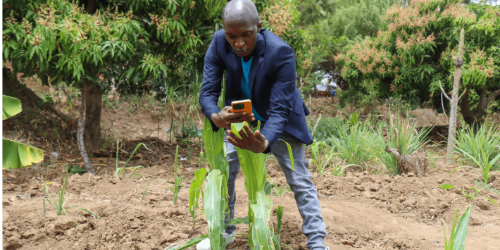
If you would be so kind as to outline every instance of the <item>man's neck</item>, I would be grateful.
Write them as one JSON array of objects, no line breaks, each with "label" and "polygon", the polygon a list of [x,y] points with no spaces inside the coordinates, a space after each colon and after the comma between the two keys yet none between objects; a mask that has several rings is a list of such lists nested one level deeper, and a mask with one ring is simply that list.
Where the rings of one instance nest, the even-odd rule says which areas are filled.
[{"label": "man's neck", "polygon": [[253,54],[253,53],[245,57],[243,57],[243,62],[247,62],[252,58]]}]

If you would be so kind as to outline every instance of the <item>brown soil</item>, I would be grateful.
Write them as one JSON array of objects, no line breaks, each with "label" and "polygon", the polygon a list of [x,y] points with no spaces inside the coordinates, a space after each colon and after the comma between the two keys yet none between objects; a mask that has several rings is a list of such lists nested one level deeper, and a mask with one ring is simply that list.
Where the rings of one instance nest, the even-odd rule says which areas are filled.
[{"label": "brown soil", "polygon": [[[176,205],[173,204],[173,195],[168,187],[174,183],[173,160],[169,157],[164,163],[135,171],[143,175],[132,178],[113,178],[114,164],[112,159],[93,159],[94,163],[100,162],[103,167],[98,170],[98,178],[87,174],[69,177],[65,206],[69,216],[57,216],[47,201],[44,215],[43,197],[51,197],[42,191],[47,186],[52,194],[61,188],[62,175],[53,177],[54,184],[42,185],[50,180],[34,175],[25,182],[16,184],[12,176],[21,171],[4,173],[3,200],[3,235],[4,249],[159,249],[207,233],[207,224],[204,218],[198,219],[194,230],[188,207],[188,187],[198,166],[188,161],[180,161],[179,171],[185,178],[185,186],[181,191]],[[318,191],[328,234],[325,240],[332,249],[350,249],[354,246],[364,249],[443,249],[443,221],[447,224],[449,233],[455,209],[462,213],[468,204],[458,187],[472,187],[476,176],[472,170],[463,169],[450,174],[451,167],[433,167],[424,178],[391,176],[357,172],[349,172],[346,177],[320,176],[313,172],[313,179]],[[482,190],[478,198],[473,201],[472,217],[467,238],[466,249],[496,249],[500,238],[500,209],[485,202],[485,198],[500,200],[499,193]],[[301,232],[302,221],[291,192],[280,197],[272,196],[275,208],[280,205],[284,207],[283,242],[295,249],[305,249],[306,238]],[[241,175],[237,185],[236,216],[243,217],[247,214],[247,197]],[[240,225],[235,243],[229,245],[229,249],[246,249],[246,227]],[[274,161],[270,160],[268,171],[271,181],[284,177]],[[149,183],[157,179],[164,179],[168,184],[157,182],[150,187],[143,202],[141,198]],[[458,188],[445,191],[437,187],[443,183],[451,183]],[[500,189],[500,175],[496,173],[497,178],[490,184],[490,188]],[[94,218],[88,213],[74,208],[84,208],[98,215],[99,219]]]},{"label": "brown soil", "polygon": [[[93,154],[91,160],[98,176],[94,177],[88,174],[69,176],[65,201],[67,216],[57,216],[47,200],[43,203],[44,198],[51,198],[47,191],[55,195],[60,190],[63,178],[61,168],[67,164],[82,166],[81,156],[62,151],[57,161],[47,161],[35,167],[11,171],[3,171],[3,248],[9,249],[161,249],[207,233],[207,223],[204,217],[198,219],[193,229],[188,204],[188,191],[195,169],[208,166],[199,163],[200,142],[170,139],[165,132],[173,118],[179,122],[186,107],[179,106],[171,109],[160,125],[145,111],[128,114],[126,103],[117,108],[103,110],[103,123],[108,135],[113,134],[118,138],[125,138],[120,151],[119,162],[123,165],[139,142],[143,142],[149,149],[141,148],[128,164],[129,167],[145,166],[133,172],[141,174],[122,178],[112,177],[115,170],[116,145],[111,141],[108,146]],[[474,188],[477,177],[474,171],[465,168],[449,174],[456,166],[446,166],[443,155],[435,153],[438,158],[423,178],[405,176],[392,178],[380,172],[375,165],[366,172],[350,171],[345,178],[330,175],[320,176],[313,170],[313,180],[317,188],[328,233],[325,241],[331,250],[364,249],[415,249],[432,250],[444,249],[444,222],[447,226],[448,237],[456,208],[461,215],[468,204],[461,192],[461,187]],[[500,202],[500,173],[495,173],[495,178],[489,186],[493,191],[482,190],[473,203],[472,216],[467,237],[466,250],[497,249],[500,242],[500,209],[485,200],[491,198]],[[280,197],[271,195],[275,208],[284,206],[282,241],[293,249],[305,249],[306,238],[301,231],[302,221],[291,192]],[[173,165],[176,145],[180,145],[179,158],[187,158],[179,161],[179,171],[185,178],[177,203],[173,205],[173,195],[170,189],[174,182]],[[245,217],[248,209],[247,197],[243,182],[243,176],[240,172],[236,187],[237,191],[236,217]],[[284,175],[271,156],[268,166],[269,181],[284,184]],[[247,249],[246,226],[238,226],[236,240],[228,249]],[[450,183],[457,187],[451,190],[441,190],[438,185]],[[162,179],[149,188],[146,197],[142,200],[143,193],[151,182],[158,179]],[[311,109],[313,115],[320,113],[325,103]],[[95,219],[91,214],[76,208],[85,208],[100,217]],[[48,150],[59,150],[59,148],[40,144]],[[190,115],[194,122],[199,120],[195,113]],[[12,134],[11,138],[23,138],[18,134]]]}]

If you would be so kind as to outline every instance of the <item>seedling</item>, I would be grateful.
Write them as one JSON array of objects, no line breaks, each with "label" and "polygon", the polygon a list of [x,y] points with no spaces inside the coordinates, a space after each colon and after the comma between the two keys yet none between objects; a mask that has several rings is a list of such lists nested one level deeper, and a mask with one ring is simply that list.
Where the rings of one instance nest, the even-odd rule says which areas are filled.
[{"label": "seedling", "polygon": [[[324,175],[327,169],[328,164],[330,160],[335,154],[334,154],[329,150],[327,145],[326,143],[322,141],[318,142],[315,141],[311,146],[312,159],[310,160],[309,165],[315,164],[314,165],[319,175]],[[321,157],[324,156],[323,158]]]},{"label": "seedling", "polygon": [[455,230],[455,227],[457,218],[458,208],[456,211],[449,241],[447,241],[446,234],[446,225],[443,227],[445,228],[444,232],[445,250],[461,250],[465,249],[465,243],[468,226],[471,210],[471,206],[469,206],[461,217],[457,227]]},{"label": "seedling", "polygon": [[288,185],[284,186],[280,186],[278,183],[281,178],[277,180],[276,180],[274,184],[272,184],[272,190],[271,194],[274,196],[282,197],[285,193],[290,192],[291,192],[291,190]]},{"label": "seedling", "polygon": [[[119,140],[117,140],[117,144],[116,161],[115,173],[114,176],[116,177],[123,176],[124,178],[125,174],[125,168],[130,160],[138,149],[139,149],[140,146],[144,146],[145,148],[149,150],[143,143],[139,143],[136,147],[133,152],[130,156],[126,162],[122,167],[118,167],[119,163],[119,158],[118,160],[119,154]],[[135,170],[140,167],[140,166],[133,169]],[[133,174],[136,175],[138,174]]]},{"label": "seedling", "polygon": [[62,215],[66,215],[66,211],[64,208],[65,200],[64,202],[64,197],[66,190],[66,185],[67,181],[68,173],[66,172],[63,184],[58,194],[58,197],[57,202],[53,194],[50,194],[52,199],[46,198],[43,199],[44,211],[44,216],[46,212],[45,204],[45,200],[47,200],[54,210],[58,216]]},{"label": "seedling", "polygon": [[182,182],[184,178],[183,176],[178,176],[177,172],[178,160],[178,150],[179,146],[178,145],[176,149],[175,162],[174,168],[175,178],[175,183],[173,188],[171,188],[173,193],[174,193],[174,205],[175,205],[177,200],[178,194],[181,188],[183,187]]}]

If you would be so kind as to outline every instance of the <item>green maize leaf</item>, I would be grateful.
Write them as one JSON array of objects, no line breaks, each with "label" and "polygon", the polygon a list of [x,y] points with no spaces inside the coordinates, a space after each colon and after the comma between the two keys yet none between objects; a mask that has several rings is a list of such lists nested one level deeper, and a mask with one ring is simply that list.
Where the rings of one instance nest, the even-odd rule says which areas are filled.
[{"label": "green maize leaf", "polygon": [[32,164],[40,162],[43,160],[43,153],[40,149],[33,147],[17,142],[5,139],[3,139],[2,144],[3,148],[2,151],[3,158],[2,163],[2,169],[14,169],[31,166]]},{"label": "green maize leaf", "polygon": [[[245,181],[244,184],[246,189],[249,196],[249,201],[256,201],[258,191],[263,190],[267,177],[267,172],[265,166],[267,155],[265,154],[257,154],[247,150],[241,149],[236,147],[240,163],[241,168],[245,177]],[[233,123],[231,125],[233,133],[239,136],[239,130],[236,128],[241,128],[244,126],[241,124],[237,124]]]},{"label": "green maize leaf", "polygon": [[205,116],[203,129],[202,134],[204,145],[205,150],[209,165],[211,170],[217,169],[225,176],[227,181],[229,175],[229,167],[227,159],[224,155],[224,129],[220,129],[216,132],[213,131],[209,121]]},{"label": "green maize leaf", "polygon": [[201,168],[195,171],[195,177],[193,180],[190,187],[189,196],[189,202],[190,212],[193,219],[193,227],[195,226],[196,220],[196,211],[198,207],[199,196],[202,191],[202,186],[207,170],[203,168]]},{"label": "green maize leaf", "polygon": [[465,248],[465,244],[468,227],[471,211],[471,206],[469,206],[461,217],[453,237],[453,250],[464,250]]},{"label": "green maize leaf", "polygon": [[272,237],[272,233],[269,227],[270,221],[270,217],[272,210],[272,202],[265,194],[261,189],[257,194],[257,203],[250,205],[252,210],[254,214],[254,221],[251,225],[252,234],[252,238],[254,249],[264,249],[262,250],[274,249],[274,246]]},{"label": "green maize leaf", "polygon": [[164,248],[166,249],[163,250],[182,250],[187,249],[193,246],[194,246],[199,243],[203,240],[210,237],[208,236],[210,235],[204,235],[188,240],[183,246],[179,247],[177,246]]},{"label": "green maize leaf", "polygon": [[14,97],[3,95],[2,102],[2,109],[3,111],[2,116],[3,120],[5,120],[9,118],[14,116],[22,111],[22,106],[20,100]]},{"label": "green maize leaf", "polygon": [[227,187],[225,177],[219,170],[215,169],[211,170],[208,176],[208,183],[205,190],[204,203],[205,215],[207,220],[211,249],[223,249],[224,237],[223,239],[225,229],[224,224],[224,214],[226,203],[225,194],[227,194]]},{"label": "green maize leaf", "polygon": [[278,206],[278,209],[276,210],[277,218],[277,233],[279,239],[280,237],[281,232],[281,228],[283,213],[283,206]]},{"label": "green maize leaf", "polygon": [[267,181],[265,183],[264,191],[266,195],[269,195],[271,193],[273,186],[273,184],[272,184]]},{"label": "green maize leaf", "polygon": [[439,186],[439,187],[446,190],[451,189],[455,188],[454,187],[454,186],[448,183],[445,183]]},{"label": "green maize leaf", "polygon": [[228,226],[231,225],[245,224],[247,225],[249,224],[249,220],[248,216],[243,218],[240,217],[228,220],[227,224]]},{"label": "green maize leaf", "polygon": [[498,207],[498,205],[496,201],[490,198],[487,199],[494,205]]}]

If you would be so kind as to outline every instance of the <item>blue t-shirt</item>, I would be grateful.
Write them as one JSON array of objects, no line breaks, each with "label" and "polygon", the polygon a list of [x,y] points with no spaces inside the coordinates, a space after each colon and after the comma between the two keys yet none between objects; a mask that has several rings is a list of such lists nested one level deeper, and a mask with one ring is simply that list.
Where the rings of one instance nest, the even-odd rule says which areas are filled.
[{"label": "blue t-shirt", "polygon": [[[243,62],[243,58],[241,58],[243,71],[243,76],[241,82],[241,88],[245,96],[249,99],[251,99],[250,93],[249,90],[249,83],[248,85],[249,79],[249,75],[253,57],[247,62]],[[256,111],[252,104],[252,111],[256,120],[263,121],[267,121],[261,117]]]}]

